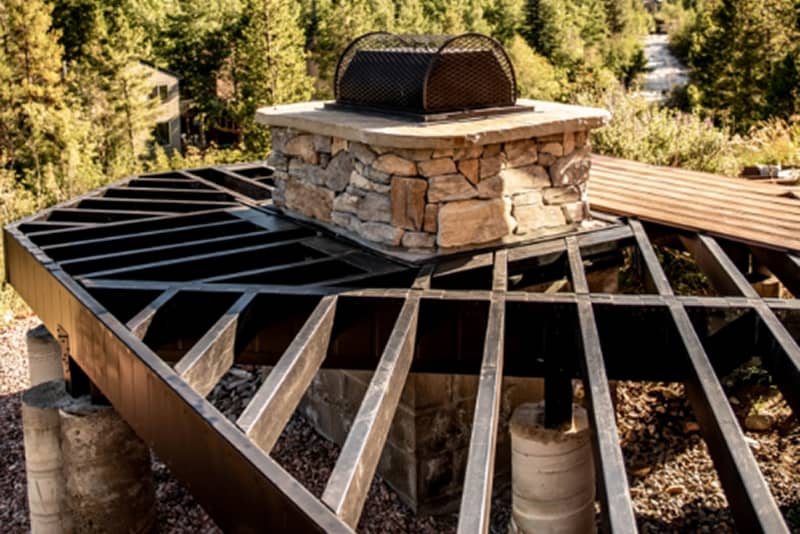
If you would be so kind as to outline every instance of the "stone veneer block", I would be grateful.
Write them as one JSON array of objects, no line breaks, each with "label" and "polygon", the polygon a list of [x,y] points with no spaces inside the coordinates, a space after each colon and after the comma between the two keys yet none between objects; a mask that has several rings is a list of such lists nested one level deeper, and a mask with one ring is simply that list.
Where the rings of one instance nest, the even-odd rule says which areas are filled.
[{"label": "stone veneer block", "polygon": [[286,184],[284,195],[285,201],[287,205],[291,205],[293,209],[303,214],[313,218],[325,221],[330,221],[335,193],[325,188],[304,183],[296,179],[289,179]]},{"label": "stone veneer block", "polygon": [[409,230],[422,230],[426,206],[425,197],[428,185],[425,180],[398,177],[392,181],[391,190],[391,222],[395,226]]},{"label": "stone veneer block", "polygon": [[477,185],[479,178],[479,159],[466,159],[464,160],[459,160],[457,165],[458,167],[458,172],[465,176],[473,185]]},{"label": "stone veneer block", "polygon": [[[408,377],[379,462],[378,471],[406,505],[419,514],[440,513],[456,510],[460,499],[478,384],[478,375],[412,374]],[[346,371],[322,369],[318,372],[299,409],[322,435],[339,445],[343,444],[371,378],[369,371]],[[505,377],[503,381],[495,463],[495,486],[501,489],[510,483],[510,444],[508,424],[514,409],[523,402],[534,402],[543,399],[543,379]]]},{"label": "stone veneer block", "polygon": [[508,211],[506,202],[500,198],[488,200],[467,200],[445,204],[440,207],[438,217],[438,245],[444,247],[457,247],[466,245],[487,243],[500,238],[512,232],[516,226]]},{"label": "stone veneer block", "polygon": [[528,240],[576,229],[588,215],[585,193],[590,167],[589,129],[602,125],[609,117],[607,111],[552,103],[520,101],[535,107],[535,111],[460,120],[425,123],[415,123],[386,116],[323,108],[321,103],[294,104],[258,110],[257,121],[272,126],[273,151],[268,162],[275,168],[274,205],[331,227],[353,238],[392,254],[404,254],[399,248],[414,249],[414,259],[446,252]]},{"label": "stone veneer block", "polygon": [[386,174],[392,175],[409,176],[415,176],[417,173],[417,166],[414,162],[393,154],[385,154],[380,156],[372,163],[372,167],[377,170]]},{"label": "stone veneer block", "polygon": [[449,174],[445,175],[432,177],[429,182],[428,201],[434,204],[446,201],[460,200],[469,199],[477,196],[477,191],[467,179],[466,177],[460,174]]},{"label": "stone veneer block", "polygon": [[423,161],[418,163],[419,175],[426,177],[432,177],[440,175],[452,174],[456,173],[456,165],[454,161],[451,157],[443,157],[445,158],[434,159]]}]

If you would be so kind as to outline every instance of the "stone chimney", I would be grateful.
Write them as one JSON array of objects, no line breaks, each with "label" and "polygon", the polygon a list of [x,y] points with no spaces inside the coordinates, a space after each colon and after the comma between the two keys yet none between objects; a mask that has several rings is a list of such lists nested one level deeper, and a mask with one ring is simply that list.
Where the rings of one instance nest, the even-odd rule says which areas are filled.
[{"label": "stone chimney", "polygon": [[326,109],[322,103],[315,102],[260,109],[257,120],[272,127],[272,153],[268,162],[275,170],[275,204],[290,214],[314,221],[365,244],[386,248],[401,247],[428,254],[518,242],[575,230],[588,216],[586,189],[590,167],[589,130],[603,125],[610,115],[603,110],[534,101],[534,111],[468,120],[460,119],[429,124],[415,124],[399,119],[352,111]]},{"label": "stone chimney", "polygon": [[[311,102],[259,109],[256,121],[271,128],[273,150],[268,163],[275,169],[275,205],[293,216],[320,224],[363,244],[390,253],[422,259],[444,253],[523,242],[576,230],[589,215],[586,190],[590,167],[589,131],[606,123],[610,116],[606,110],[516,99],[513,69],[499,43],[483,36],[416,36],[412,47],[407,36],[371,34],[357,40],[343,53],[336,76],[337,103]],[[410,67],[429,61],[427,70]],[[471,102],[482,107],[467,110]],[[464,74],[474,74],[475,82]]]}]

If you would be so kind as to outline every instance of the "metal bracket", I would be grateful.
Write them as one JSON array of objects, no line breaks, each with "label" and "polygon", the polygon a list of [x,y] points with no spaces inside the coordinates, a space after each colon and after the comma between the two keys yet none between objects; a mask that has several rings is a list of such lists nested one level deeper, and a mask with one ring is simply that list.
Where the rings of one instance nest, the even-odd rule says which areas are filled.
[{"label": "metal bracket", "polygon": [[68,384],[70,380],[70,368],[69,364],[70,356],[69,335],[61,325],[57,325],[57,340],[61,347],[61,358],[64,376]]},{"label": "metal bracket", "polygon": [[92,393],[92,384],[88,377],[72,358],[70,348],[69,335],[65,328],[61,325],[57,325],[56,333],[57,340],[61,347],[61,358],[66,390],[72,397],[78,397]]}]

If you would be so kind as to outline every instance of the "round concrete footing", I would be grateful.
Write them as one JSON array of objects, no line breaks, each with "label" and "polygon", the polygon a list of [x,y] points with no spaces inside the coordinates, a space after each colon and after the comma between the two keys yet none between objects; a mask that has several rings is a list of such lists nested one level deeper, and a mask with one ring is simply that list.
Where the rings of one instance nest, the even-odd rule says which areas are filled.
[{"label": "round concrete footing", "polygon": [[595,532],[595,478],[590,440],[590,430],[585,409],[573,404],[573,425],[567,430],[544,428],[544,402],[521,404],[513,414],[510,422],[512,473],[512,517],[510,531],[515,533],[580,534]]},{"label": "round concrete footing", "polygon": [[143,533],[151,530],[155,522],[155,497],[149,449],[135,434],[128,424],[123,421],[110,406],[92,405],[87,397],[72,402],[60,410],[61,435],[68,504],[75,532],[88,533],[114,532]]},{"label": "round concrete footing", "polygon": [[44,382],[63,378],[63,367],[61,359],[61,348],[58,342],[42,324],[26,332],[26,341],[28,356],[30,384],[34,386]]},{"label": "round concrete footing", "polygon": [[22,396],[22,415],[28,497],[31,529],[32,534],[58,534],[71,531],[70,519],[65,498],[65,484],[62,469],[62,452],[60,444],[60,427],[58,407],[64,400],[66,394],[63,380],[55,380],[42,383],[27,390]]}]

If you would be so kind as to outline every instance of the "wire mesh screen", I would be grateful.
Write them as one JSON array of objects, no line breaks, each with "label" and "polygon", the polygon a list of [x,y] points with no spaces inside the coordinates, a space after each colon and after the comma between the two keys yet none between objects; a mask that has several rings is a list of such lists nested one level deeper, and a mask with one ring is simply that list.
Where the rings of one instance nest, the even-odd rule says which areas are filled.
[{"label": "wire mesh screen", "polygon": [[500,43],[488,36],[472,33],[457,36],[439,35],[397,35],[386,33],[370,33],[355,39],[342,54],[337,67],[334,87],[337,104],[423,114],[512,106],[516,103],[516,86],[513,68],[506,52]]}]

